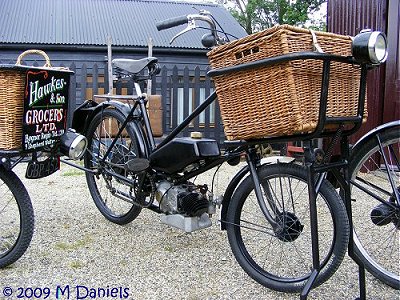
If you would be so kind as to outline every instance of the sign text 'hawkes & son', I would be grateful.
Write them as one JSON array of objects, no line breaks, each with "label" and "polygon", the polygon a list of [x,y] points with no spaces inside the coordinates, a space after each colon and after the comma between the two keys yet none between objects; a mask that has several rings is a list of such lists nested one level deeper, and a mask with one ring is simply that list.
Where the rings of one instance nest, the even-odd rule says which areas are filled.
[{"label": "sign text 'hawkes & son'", "polygon": [[70,73],[48,70],[34,70],[32,69],[26,72],[25,92],[24,99],[23,130],[23,144],[24,150],[33,150],[54,144],[57,138],[62,135],[65,131],[67,119],[68,103],[69,78]]}]

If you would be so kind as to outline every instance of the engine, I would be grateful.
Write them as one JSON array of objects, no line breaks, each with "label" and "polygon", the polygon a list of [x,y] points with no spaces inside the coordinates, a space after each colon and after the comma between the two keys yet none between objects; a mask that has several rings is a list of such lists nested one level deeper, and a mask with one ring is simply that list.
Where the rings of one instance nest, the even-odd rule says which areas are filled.
[{"label": "engine", "polygon": [[190,217],[199,217],[203,214],[208,211],[209,203],[207,196],[207,188],[204,186],[197,186],[191,183],[178,185],[174,185],[167,181],[162,181],[157,184],[156,199],[159,202],[160,208],[165,214],[181,214]]}]

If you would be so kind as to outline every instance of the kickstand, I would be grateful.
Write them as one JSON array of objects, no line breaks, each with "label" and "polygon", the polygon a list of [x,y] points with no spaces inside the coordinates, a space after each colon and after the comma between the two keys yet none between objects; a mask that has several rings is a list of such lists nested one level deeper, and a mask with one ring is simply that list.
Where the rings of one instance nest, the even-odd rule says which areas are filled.
[{"label": "kickstand", "polygon": [[[360,296],[355,299],[358,300],[366,300],[366,290],[365,271],[365,267],[362,261],[357,256],[354,251],[354,241],[352,212],[351,199],[350,179],[350,175],[348,169],[348,164],[343,169],[343,177],[338,174],[337,178],[341,183],[344,194],[341,196],[343,197],[349,221],[349,227],[350,233],[348,249],[348,254],[351,259],[358,265],[359,269],[359,290]],[[348,140],[348,136],[342,136],[341,143],[341,150],[342,156],[347,162],[349,159],[350,153]]]},{"label": "kickstand", "polygon": [[315,161],[315,156],[313,151],[311,148],[311,141],[304,141],[304,153],[305,165],[307,169],[307,176],[309,197],[310,213],[310,220],[312,243],[313,269],[309,278],[300,295],[300,300],[306,300],[308,295],[311,290],[320,271],[319,245],[318,240],[318,223],[317,216],[316,199],[317,195],[315,181],[315,173],[313,165]]}]

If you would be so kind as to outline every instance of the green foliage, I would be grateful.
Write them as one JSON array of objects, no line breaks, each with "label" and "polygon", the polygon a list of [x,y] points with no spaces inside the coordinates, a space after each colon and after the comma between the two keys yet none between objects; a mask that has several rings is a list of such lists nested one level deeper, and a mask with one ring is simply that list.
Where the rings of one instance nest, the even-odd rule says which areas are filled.
[{"label": "green foliage", "polygon": [[[271,27],[277,24],[288,24],[298,26],[304,26],[307,21],[309,21],[309,14],[310,14],[318,10],[327,0],[231,0],[225,1],[225,5],[229,8],[232,14],[249,34]],[[309,22],[314,29],[324,30],[326,26],[325,22],[316,23]]]},{"label": "green foliage", "polygon": [[63,250],[68,251],[73,250],[77,250],[81,248],[83,248],[89,245],[93,241],[91,237],[87,235],[85,236],[84,236],[82,240],[79,240],[75,242],[71,243],[67,243],[61,242],[56,244],[55,247],[58,250]]}]

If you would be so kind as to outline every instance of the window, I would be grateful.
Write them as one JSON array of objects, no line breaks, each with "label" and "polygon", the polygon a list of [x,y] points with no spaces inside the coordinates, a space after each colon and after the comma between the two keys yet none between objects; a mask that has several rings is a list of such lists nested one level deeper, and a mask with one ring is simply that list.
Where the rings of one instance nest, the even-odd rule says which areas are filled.
[{"label": "window", "polygon": [[[209,107],[209,123],[210,127],[214,127],[215,125],[215,102],[213,102]],[[199,116],[199,126],[203,127],[204,125],[205,127],[206,114],[207,110],[204,110]],[[205,101],[206,97],[206,90],[205,88],[201,88],[199,89],[200,95],[200,103],[202,103]],[[212,87],[210,90],[210,95],[214,90]]]}]

